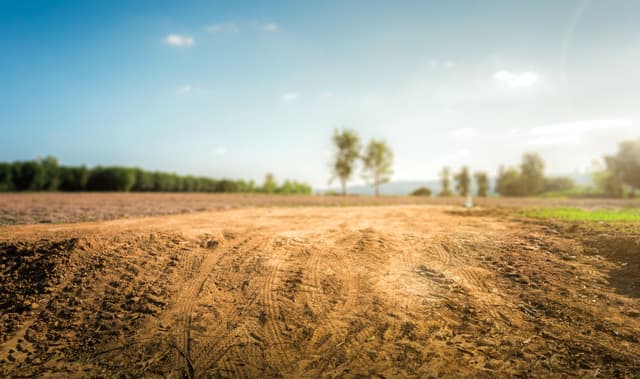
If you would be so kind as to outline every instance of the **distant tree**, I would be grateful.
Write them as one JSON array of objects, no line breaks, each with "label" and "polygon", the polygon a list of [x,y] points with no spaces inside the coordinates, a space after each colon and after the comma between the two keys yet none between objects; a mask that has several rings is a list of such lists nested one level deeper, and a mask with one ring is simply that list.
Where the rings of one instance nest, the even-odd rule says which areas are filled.
[{"label": "distant tree", "polygon": [[331,165],[333,175],[331,181],[337,179],[340,181],[343,195],[347,195],[347,182],[354,175],[356,162],[360,154],[361,145],[359,135],[353,130],[346,129],[341,131],[335,130],[332,139],[336,149],[335,155]]},{"label": "distant tree", "polygon": [[262,192],[266,193],[271,194],[275,193],[278,187],[277,183],[273,174],[268,172],[265,176],[264,182],[262,188]]},{"label": "distant tree", "polygon": [[132,189],[134,191],[154,191],[154,177],[153,173],[139,169],[135,169],[135,183]]},{"label": "distant tree", "polygon": [[489,181],[488,176],[486,172],[475,172],[474,177],[476,182],[477,192],[477,196],[480,197],[486,197],[489,191]]},{"label": "distant tree", "polygon": [[42,164],[38,160],[32,161],[13,162],[11,176],[12,178],[13,188],[18,191],[39,191],[43,189],[46,182],[46,176]]},{"label": "distant tree", "polygon": [[42,166],[44,178],[43,189],[49,191],[55,191],[58,189],[60,182],[59,174],[60,168],[57,158],[52,156],[48,156],[40,160],[40,163]]},{"label": "distant tree", "polygon": [[59,173],[60,177],[60,182],[59,189],[63,191],[82,191],[86,190],[87,181],[89,172],[87,168],[83,166],[76,167],[62,166],[61,165]]},{"label": "distant tree", "polygon": [[373,184],[376,196],[379,196],[379,188],[380,184],[389,182],[392,174],[393,154],[391,148],[387,145],[385,141],[372,139],[366,147],[362,158],[363,164],[363,176],[365,179]]},{"label": "distant tree", "polygon": [[426,187],[420,187],[409,194],[412,196],[421,196],[430,197],[432,194],[432,192],[430,188]]},{"label": "distant tree", "polygon": [[463,166],[461,170],[458,174],[454,175],[454,178],[456,182],[456,190],[460,196],[465,196],[469,195],[470,191],[471,178],[470,175],[469,170],[467,166]]},{"label": "distant tree", "polygon": [[545,177],[544,182],[543,192],[558,192],[569,191],[575,187],[575,182],[571,178],[567,177],[559,176],[561,177]]},{"label": "distant tree", "polygon": [[526,196],[526,191],[523,185],[520,174],[517,169],[513,168],[506,168],[502,165],[499,169],[498,174],[496,181],[496,192],[503,196]]},{"label": "distant tree", "polygon": [[523,156],[520,168],[521,172],[520,172],[522,183],[522,185],[526,195],[537,195],[543,192],[544,188],[544,163],[541,157],[535,153],[528,153]]},{"label": "distant tree", "polygon": [[640,139],[637,140],[625,141],[619,144],[619,150],[615,155],[605,157],[608,170],[621,179],[624,184],[628,185],[631,189],[631,195],[635,196],[636,190],[640,188]]},{"label": "distant tree", "polygon": [[0,192],[4,192],[12,190],[12,177],[11,179],[12,166],[10,163],[0,162]]},{"label": "distant tree", "polygon": [[441,191],[438,196],[451,196],[452,192],[450,188],[451,184],[451,180],[450,177],[451,175],[450,170],[448,167],[444,167],[440,174],[441,178]]},{"label": "distant tree", "polygon": [[102,167],[98,166],[90,171],[87,183],[87,190],[94,191],[130,191],[135,183],[135,173],[133,169],[129,168],[113,166],[114,167]]}]

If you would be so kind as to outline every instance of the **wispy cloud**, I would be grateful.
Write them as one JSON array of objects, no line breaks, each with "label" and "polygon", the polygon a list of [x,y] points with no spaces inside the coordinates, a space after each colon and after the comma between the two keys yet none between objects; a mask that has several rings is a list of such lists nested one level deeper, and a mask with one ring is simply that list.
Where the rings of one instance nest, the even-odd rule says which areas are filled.
[{"label": "wispy cloud", "polygon": [[533,135],[551,135],[575,133],[581,133],[592,130],[603,129],[607,129],[630,126],[632,125],[631,120],[625,119],[612,119],[608,120],[587,120],[541,126],[530,129],[530,133]]},{"label": "wispy cloud", "polygon": [[460,128],[462,129],[457,129],[450,132],[449,135],[453,137],[470,137],[476,135],[476,130],[473,128]]},{"label": "wispy cloud", "polygon": [[258,23],[256,24],[259,29],[263,31],[273,33],[278,31],[279,29],[278,23],[270,22],[268,23]]},{"label": "wispy cloud", "polygon": [[220,23],[212,24],[206,27],[206,30],[211,33],[234,33],[239,31],[239,28],[236,23],[232,22],[224,22]]},{"label": "wispy cloud", "polygon": [[169,34],[165,39],[165,41],[168,45],[178,47],[190,47],[194,45],[195,41],[193,37],[192,36],[188,36],[175,34]]},{"label": "wispy cloud", "polygon": [[294,92],[287,92],[289,93],[284,93],[282,96],[282,100],[286,102],[294,102],[298,100],[298,94]]},{"label": "wispy cloud", "polygon": [[178,89],[178,93],[182,94],[186,94],[191,93],[194,89],[194,88],[191,84],[187,84],[183,86],[182,86]]},{"label": "wispy cloud", "polygon": [[455,61],[448,59],[430,59],[428,62],[429,67],[435,69],[451,69],[458,65],[459,64]]},{"label": "wispy cloud", "polygon": [[219,146],[214,149],[214,154],[218,156],[222,156],[226,154],[227,151],[225,147]]},{"label": "wispy cloud", "polygon": [[552,135],[541,137],[533,138],[528,140],[528,145],[546,145],[569,144],[579,144],[582,140],[582,136],[579,134],[565,134],[561,135]]},{"label": "wispy cloud", "polygon": [[505,84],[509,87],[513,88],[522,87],[529,87],[533,85],[538,79],[538,75],[534,72],[514,73],[509,71],[503,70],[495,72],[493,77],[498,81]]},{"label": "wispy cloud", "polygon": [[534,137],[529,139],[528,143],[532,145],[550,145],[572,143],[576,144],[581,142],[585,133],[595,130],[602,130],[632,126],[632,121],[627,119],[612,119],[610,120],[587,120],[547,125],[532,128],[528,131]]}]

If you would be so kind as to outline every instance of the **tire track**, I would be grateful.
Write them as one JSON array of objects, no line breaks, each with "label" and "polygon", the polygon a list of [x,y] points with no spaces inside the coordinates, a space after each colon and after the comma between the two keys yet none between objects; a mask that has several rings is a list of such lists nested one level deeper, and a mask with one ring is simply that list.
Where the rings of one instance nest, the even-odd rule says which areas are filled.
[{"label": "tire track", "polygon": [[[234,308],[235,310],[227,316],[225,322],[221,321],[218,325],[212,328],[207,334],[209,336],[205,342],[199,346],[193,353],[193,360],[195,368],[196,376],[199,374],[216,366],[225,364],[223,359],[237,343],[237,329],[230,332],[226,329],[228,324],[240,324],[242,320],[258,301],[263,291],[264,283],[267,279],[260,276],[243,297],[244,301],[239,305]],[[250,238],[252,244],[244,243],[240,246],[233,247],[234,253],[244,257],[245,260],[250,258],[249,254],[244,254],[240,247],[247,247],[247,252],[257,249],[264,245],[267,240],[266,246],[270,246],[274,239],[267,239],[261,236],[254,236]],[[256,337],[265,341],[265,337],[260,336],[253,332]]]}]

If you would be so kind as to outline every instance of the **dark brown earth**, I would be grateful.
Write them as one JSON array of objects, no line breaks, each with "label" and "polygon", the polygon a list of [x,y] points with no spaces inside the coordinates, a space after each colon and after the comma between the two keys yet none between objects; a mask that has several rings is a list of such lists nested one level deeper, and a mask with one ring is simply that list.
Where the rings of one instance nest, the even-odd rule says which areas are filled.
[{"label": "dark brown earth", "polygon": [[383,207],[309,207],[247,208],[79,224],[0,226],[0,336],[0,377],[368,377],[640,377],[640,231],[632,224],[619,231],[604,225],[531,222],[511,217],[505,212],[484,208],[463,212],[448,206],[391,205]]}]

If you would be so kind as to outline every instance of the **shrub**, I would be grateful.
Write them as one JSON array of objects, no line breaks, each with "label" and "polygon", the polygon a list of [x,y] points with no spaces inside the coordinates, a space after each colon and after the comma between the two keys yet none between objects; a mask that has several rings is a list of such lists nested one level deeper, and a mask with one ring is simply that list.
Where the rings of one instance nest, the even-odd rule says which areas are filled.
[{"label": "shrub", "polygon": [[419,187],[409,194],[412,196],[422,196],[429,197],[432,195],[432,191],[430,188],[424,187]]}]

